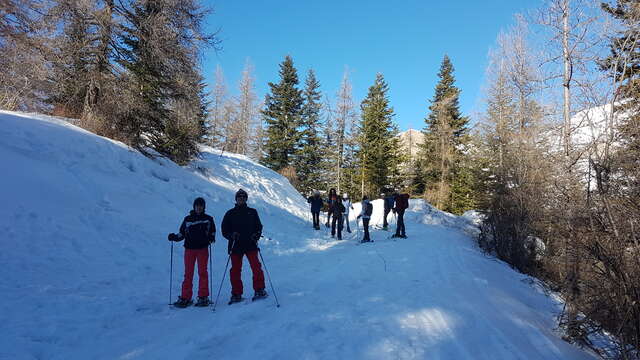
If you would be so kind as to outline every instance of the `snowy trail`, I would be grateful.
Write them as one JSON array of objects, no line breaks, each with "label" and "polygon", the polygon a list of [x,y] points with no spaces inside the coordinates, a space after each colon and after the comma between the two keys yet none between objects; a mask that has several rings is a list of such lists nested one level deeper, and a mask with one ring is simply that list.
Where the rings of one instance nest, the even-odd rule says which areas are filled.
[{"label": "snowy trail", "polygon": [[[240,156],[205,148],[203,158],[187,169],[162,160],[150,161],[120,144],[90,134],[56,118],[0,112],[0,161],[13,170],[0,179],[0,228],[3,232],[0,255],[3,273],[0,277],[0,359],[463,359],[592,359],[596,357],[562,341],[553,328],[560,304],[528,284],[525,277],[479,251],[469,233],[468,220],[438,211],[421,201],[413,201],[405,217],[409,239],[388,240],[391,233],[372,229],[373,243],[356,246],[355,221],[351,222],[353,234],[344,233],[344,242],[331,239],[326,228],[316,232],[310,228],[305,200],[280,176]],[[227,273],[216,312],[208,308],[175,309],[168,306],[170,244],[166,240],[166,234],[175,230],[196,196],[204,196],[218,226],[238,186],[249,190],[249,205],[257,208],[265,226],[265,238],[260,245],[282,307],[276,309],[273,294],[265,301],[227,306],[230,289]],[[212,297],[217,292],[227,258],[226,241],[219,236],[214,248]],[[180,243],[174,249],[173,298],[177,297],[183,272],[183,249]],[[245,260],[243,274],[246,296],[252,296],[250,268]],[[382,214],[380,199],[374,202],[373,224],[379,224]],[[357,203],[351,217],[360,210]]]},{"label": "snowy trail", "polygon": [[[553,332],[553,308],[547,298],[522,281],[523,277],[479,253],[468,237],[456,230],[411,223],[408,228],[412,238],[395,241],[382,238],[389,233],[373,231],[374,244],[355,246],[353,241],[334,242],[325,234],[302,229],[298,233],[314,235],[313,242],[326,245],[326,249],[277,256],[265,249],[264,256],[274,278],[282,307],[276,310],[273,297],[260,302],[227,306],[228,286],[225,282],[221,303],[215,313],[205,309],[191,308],[183,310],[171,309],[154,301],[132,306],[123,301],[119,319],[109,319],[111,326],[94,342],[89,343],[86,353],[99,358],[155,358],[172,357],[195,359],[216,358],[251,358],[257,356],[268,359],[325,359],[336,358],[381,359],[582,359],[591,357],[560,340]],[[218,256],[214,268],[216,280],[220,280],[224,257]],[[92,353],[91,348],[119,350],[108,354]],[[245,287],[250,277],[250,273],[244,271]],[[386,273],[381,255],[386,260]],[[157,287],[152,283],[149,292]]]}]

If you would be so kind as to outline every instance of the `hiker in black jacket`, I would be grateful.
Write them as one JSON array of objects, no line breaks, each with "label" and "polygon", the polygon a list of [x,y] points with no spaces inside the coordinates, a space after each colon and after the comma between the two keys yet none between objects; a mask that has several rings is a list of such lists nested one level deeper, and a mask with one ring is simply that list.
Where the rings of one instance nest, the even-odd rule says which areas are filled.
[{"label": "hiker in black jacket", "polygon": [[246,255],[253,273],[253,288],[255,292],[254,299],[267,297],[265,289],[264,276],[259,259],[258,248],[257,243],[262,234],[262,225],[260,219],[256,210],[248,207],[246,203],[248,195],[244,190],[240,189],[235,195],[236,205],[225,214],[222,223],[222,233],[224,237],[228,239],[228,252],[230,256],[232,265],[230,272],[230,278],[232,289],[231,303],[242,301],[243,285],[241,278],[243,256]]},{"label": "hiker in black jacket", "polygon": [[333,206],[332,211],[331,236],[334,237],[336,233],[336,227],[337,229],[337,239],[342,241],[342,237],[343,223],[344,223],[343,219],[345,208],[341,201],[338,200]]},{"label": "hiker in black jacket", "polygon": [[311,211],[313,219],[313,226],[315,230],[320,230],[320,212],[324,203],[323,199],[320,197],[320,193],[316,190],[313,195],[308,198],[307,201],[311,206]]},{"label": "hiker in black jacket", "polygon": [[185,249],[184,256],[185,271],[181,294],[178,299],[174,304],[177,307],[184,308],[192,303],[192,282],[194,271],[194,266],[197,260],[199,281],[197,306],[205,306],[209,305],[209,293],[207,263],[210,255],[207,248],[211,243],[215,242],[215,236],[216,228],[213,218],[205,213],[206,202],[203,198],[199,197],[194,200],[193,207],[189,215],[185,217],[180,227],[179,234],[170,233],[168,236],[169,241],[174,241],[178,242],[184,239],[184,245]]}]

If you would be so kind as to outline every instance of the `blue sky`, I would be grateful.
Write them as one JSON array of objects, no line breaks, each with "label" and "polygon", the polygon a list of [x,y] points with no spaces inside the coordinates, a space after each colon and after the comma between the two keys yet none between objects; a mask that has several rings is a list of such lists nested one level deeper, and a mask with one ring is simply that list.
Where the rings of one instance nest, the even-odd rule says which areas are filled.
[{"label": "blue sky", "polygon": [[287,54],[292,56],[302,84],[309,68],[313,68],[321,84],[321,91],[334,99],[345,69],[349,70],[357,105],[365,96],[378,71],[383,74],[390,87],[389,96],[396,115],[395,119],[401,130],[423,128],[429,102],[432,97],[439,67],[445,52],[453,60],[458,87],[462,90],[460,102],[463,114],[469,115],[481,108],[483,79],[489,50],[500,30],[512,24],[514,13],[526,11],[539,5],[539,0],[483,0],[362,1],[336,0],[312,1],[303,0],[295,1],[273,0],[269,1],[205,0],[205,5],[213,7],[214,13],[208,20],[208,30],[220,29],[221,51],[206,50],[204,54],[203,71],[207,82],[212,84],[216,65],[221,64],[228,85],[235,93],[238,80],[247,58],[255,67],[256,91],[261,99],[268,90],[267,82],[277,82],[279,65]]}]

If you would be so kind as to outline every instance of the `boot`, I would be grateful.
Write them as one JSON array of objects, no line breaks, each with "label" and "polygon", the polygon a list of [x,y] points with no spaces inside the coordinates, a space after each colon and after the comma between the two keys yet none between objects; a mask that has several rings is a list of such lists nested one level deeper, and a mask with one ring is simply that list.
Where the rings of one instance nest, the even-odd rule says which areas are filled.
[{"label": "boot", "polygon": [[233,293],[230,299],[229,304],[230,306],[231,304],[241,302],[243,299],[241,295],[233,295]]},{"label": "boot", "polygon": [[178,308],[185,308],[191,305],[193,300],[189,299],[188,300],[181,297],[178,297],[178,300],[172,304]]},{"label": "boot", "polygon": [[208,297],[201,297],[199,296],[195,305],[195,306],[200,307],[205,307],[210,305],[210,302]]},{"label": "boot", "polygon": [[252,299],[252,301],[253,301],[266,298],[268,295],[265,289],[258,289],[260,290],[256,290]]}]

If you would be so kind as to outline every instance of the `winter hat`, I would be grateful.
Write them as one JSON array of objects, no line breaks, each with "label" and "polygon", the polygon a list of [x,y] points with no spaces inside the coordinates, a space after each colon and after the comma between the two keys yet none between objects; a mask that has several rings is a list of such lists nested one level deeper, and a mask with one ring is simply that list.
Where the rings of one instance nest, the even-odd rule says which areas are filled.
[{"label": "winter hat", "polygon": [[235,196],[236,200],[239,196],[240,197],[248,198],[248,196],[247,192],[242,189],[240,189],[236,192]]},{"label": "winter hat", "polygon": [[367,196],[363,196],[362,201],[368,201],[368,197]]},{"label": "winter hat", "polygon": [[204,208],[206,208],[206,204],[204,199],[201,197],[199,197],[195,199],[193,203],[194,210],[197,205],[201,205]]},{"label": "winter hat", "polygon": [[314,195],[320,195],[320,191],[316,190],[314,191]]},{"label": "winter hat", "polygon": [[348,199],[348,194],[346,193],[343,194],[343,199]]}]

